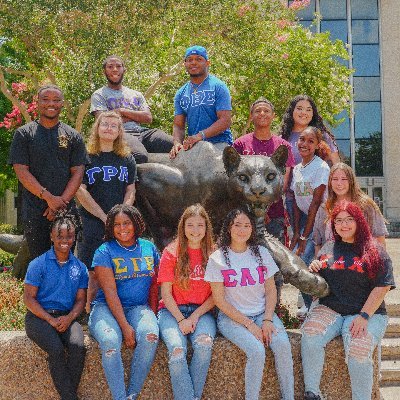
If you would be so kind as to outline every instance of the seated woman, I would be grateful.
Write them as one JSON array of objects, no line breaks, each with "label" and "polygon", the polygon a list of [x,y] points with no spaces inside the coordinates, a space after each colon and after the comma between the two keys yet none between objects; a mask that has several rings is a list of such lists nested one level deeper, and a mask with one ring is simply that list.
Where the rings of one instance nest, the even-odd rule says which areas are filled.
[{"label": "seated woman", "polygon": [[383,248],[372,238],[370,229],[361,209],[356,204],[349,202],[341,202],[334,207],[331,218],[331,227],[336,241],[327,242],[319,252],[319,259],[312,262],[309,268],[312,272],[319,273],[329,284],[331,291],[328,296],[320,299],[318,305],[312,309],[302,327],[301,351],[305,384],[305,400],[321,400],[320,382],[323,369],[326,344],[338,335],[342,335],[351,382],[352,400],[363,400],[371,398],[373,378],[372,354],[374,349],[384,335],[388,320],[383,300],[387,292],[395,287],[391,260]]},{"label": "seated woman", "polygon": [[246,353],[247,358],[245,370],[245,400],[258,400],[260,391],[266,355],[265,350],[265,344],[270,346],[274,354],[276,369],[280,385],[282,400],[294,400],[294,392],[293,362],[290,343],[283,324],[274,312],[276,301],[276,289],[274,281],[274,274],[279,270],[266,248],[257,245],[255,224],[253,219],[245,210],[235,209],[229,213],[224,221],[219,240],[219,249],[210,256],[206,269],[205,280],[210,282],[213,296],[215,303],[220,310],[217,321],[218,328],[223,335]]},{"label": "seated woman", "polygon": [[[138,210],[132,206],[120,204],[113,207],[107,215],[105,234],[105,242],[96,250],[93,260],[93,265],[100,287],[93,304],[93,308],[89,318],[89,328],[92,335],[99,343],[102,354],[102,363],[109,388],[114,400],[137,399],[154,359],[158,342],[158,328],[156,316],[153,312],[156,308],[158,299],[157,294],[156,271],[159,261],[159,255],[154,245],[150,242],[139,237],[144,233],[145,225],[142,217]],[[127,347],[132,348],[136,346],[131,364],[129,385],[126,391],[124,380],[124,370],[121,354],[121,348],[123,339]]]},{"label": "seated woman", "polygon": [[50,372],[56,389],[62,400],[78,400],[77,391],[84,365],[85,355],[83,328],[76,320],[83,310],[86,302],[86,291],[88,283],[88,274],[85,265],[76,258],[70,251],[75,239],[76,216],[69,216],[64,213],[56,215],[51,227],[50,237],[53,244],[52,248],[40,256],[36,258],[29,264],[25,280],[24,295],[24,301],[28,310],[25,319],[25,328],[28,337],[47,353]]},{"label": "seated woman", "polygon": [[[164,251],[161,258],[158,280],[161,285],[161,291],[162,299],[160,303],[159,320],[161,337],[167,346],[169,354],[169,367],[173,391],[175,400],[184,400],[201,399],[202,394],[211,358],[212,343],[216,333],[216,322],[210,311],[214,306],[209,282],[204,282],[205,268],[210,254],[214,249],[212,227],[208,216],[204,208],[199,203],[185,209],[178,225],[177,238]],[[189,368],[186,358],[187,348],[187,336],[190,340],[193,348],[193,354]]]}]

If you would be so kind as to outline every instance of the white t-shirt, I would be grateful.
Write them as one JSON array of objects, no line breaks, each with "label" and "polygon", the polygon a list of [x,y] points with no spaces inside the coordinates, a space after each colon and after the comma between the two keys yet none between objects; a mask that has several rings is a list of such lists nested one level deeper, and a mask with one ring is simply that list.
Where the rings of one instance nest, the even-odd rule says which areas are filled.
[{"label": "white t-shirt", "polygon": [[[327,163],[317,156],[309,163],[304,166],[300,163],[295,166],[293,170],[293,176],[291,184],[291,190],[293,190],[298,208],[307,215],[313,198],[313,193],[315,189],[321,185],[326,185],[327,187],[330,169]],[[324,201],[326,195],[326,189],[322,200]]]},{"label": "white t-shirt", "polygon": [[268,251],[265,247],[259,246],[259,248],[263,263],[261,266],[249,248],[244,253],[236,253],[229,249],[230,268],[226,263],[222,250],[219,249],[210,255],[207,266],[204,280],[210,282],[223,282],[225,289],[225,300],[245,315],[252,316],[262,313],[265,309],[265,289],[264,284],[265,280],[271,277],[278,271],[278,267]]}]

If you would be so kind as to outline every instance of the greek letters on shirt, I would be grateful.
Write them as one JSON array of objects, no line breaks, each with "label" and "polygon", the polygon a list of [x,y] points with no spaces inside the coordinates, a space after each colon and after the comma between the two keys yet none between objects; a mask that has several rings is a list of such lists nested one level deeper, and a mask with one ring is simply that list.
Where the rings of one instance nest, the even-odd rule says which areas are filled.
[{"label": "greek letters on shirt", "polygon": [[114,177],[117,177],[118,180],[128,182],[128,168],[125,166],[120,166],[119,169],[114,166],[107,166],[99,167],[97,166],[86,170],[88,180],[88,184],[91,185],[98,179],[101,178],[103,181],[108,182]]},{"label": "greek letters on shirt", "polygon": [[296,182],[295,187],[295,192],[297,196],[312,196],[313,194],[313,189],[311,185],[311,182]]},{"label": "greek letters on shirt", "polygon": [[333,254],[323,255],[319,258],[322,263],[322,269],[339,270],[347,270],[354,271],[361,274],[365,273],[364,267],[362,261],[360,257],[353,257],[353,262],[351,266],[347,267],[345,265],[345,261],[343,256],[339,257],[331,266],[328,262],[330,258],[334,258],[333,257]]},{"label": "greek letters on shirt", "polygon": [[126,108],[132,110],[139,110],[141,109],[141,105],[140,100],[138,97],[133,97],[129,98],[119,97],[118,98],[108,97],[106,100],[108,110],[112,110],[120,108]]},{"label": "greek letters on shirt", "polygon": [[180,105],[183,110],[187,111],[190,107],[194,108],[202,105],[211,106],[215,104],[215,90],[202,90],[195,93],[191,93],[190,96],[183,95],[180,100]]},{"label": "greek letters on shirt", "polygon": [[253,286],[257,284],[265,284],[265,276],[268,270],[266,266],[258,266],[256,269],[258,275],[254,276],[252,275],[249,268],[241,268],[240,275],[233,269],[221,270],[224,280],[224,286],[226,287],[247,286]]},{"label": "greek letters on shirt", "polygon": [[153,266],[154,264],[154,258],[151,256],[146,256],[142,257],[135,257],[128,259],[121,257],[112,258],[112,261],[115,267],[115,271],[114,275],[116,280],[121,280],[130,278],[151,277],[155,274]]}]

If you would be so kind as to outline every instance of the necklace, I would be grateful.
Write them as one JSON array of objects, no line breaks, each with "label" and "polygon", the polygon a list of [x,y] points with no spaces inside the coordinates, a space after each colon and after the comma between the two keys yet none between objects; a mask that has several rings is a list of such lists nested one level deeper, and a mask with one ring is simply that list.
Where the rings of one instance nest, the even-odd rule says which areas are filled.
[{"label": "necklace", "polygon": [[128,251],[132,252],[136,250],[138,243],[136,243],[134,247],[131,249],[124,246],[120,244],[118,240],[116,240],[117,244],[122,248],[127,251]]},{"label": "necklace", "polygon": [[57,260],[57,262],[61,265],[67,264],[66,263],[70,260],[62,261]]},{"label": "necklace", "polygon": [[197,94],[198,90],[202,84],[203,84],[208,77],[208,74],[203,80],[201,83],[196,86],[191,82],[190,82],[192,90],[194,94]]},{"label": "necklace", "polygon": [[314,155],[312,159],[307,163],[306,164],[301,166],[302,168],[306,168],[311,162],[312,164],[312,162],[315,158],[317,156]]}]

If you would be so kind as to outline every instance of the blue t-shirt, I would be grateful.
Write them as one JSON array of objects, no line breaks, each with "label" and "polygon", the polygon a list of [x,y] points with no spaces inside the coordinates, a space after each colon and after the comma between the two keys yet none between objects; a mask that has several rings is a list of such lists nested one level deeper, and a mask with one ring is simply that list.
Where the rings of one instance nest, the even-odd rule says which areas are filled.
[{"label": "blue t-shirt", "polygon": [[[189,81],[178,90],[175,96],[174,102],[175,106],[175,115],[185,115],[187,119],[188,133],[189,137],[211,126],[218,119],[217,112],[224,110],[232,110],[229,90],[224,82],[212,75],[209,75],[201,84],[197,85],[193,84]],[[219,134],[206,140],[212,143],[217,143],[224,142],[233,144],[232,135],[229,128]]]},{"label": "blue t-shirt", "polygon": [[70,252],[67,263],[61,266],[57,261],[55,253],[53,248],[52,248],[30,262],[25,279],[25,283],[39,288],[36,299],[44,309],[51,309],[63,311],[70,311],[73,307],[78,289],[86,289],[88,286],[88,274],[86,266],[80,261]]},{"label": "blue t-shirt", "polygon": [[[159,254],[154,244],[149,241],[139,238],[137,244],[128,248],[123,247],[115,240],[103,243],[96,251],[93,258],[92,267],[100,266],[112,269],[114,274],[118,296],[123,307],[127,307],[147,304],[148,300],[150,287],[155,273],[155,268],[159,263]],[[106,303],[106,299],[103,290],[99,289],[96,297],[94,303]]]}]

